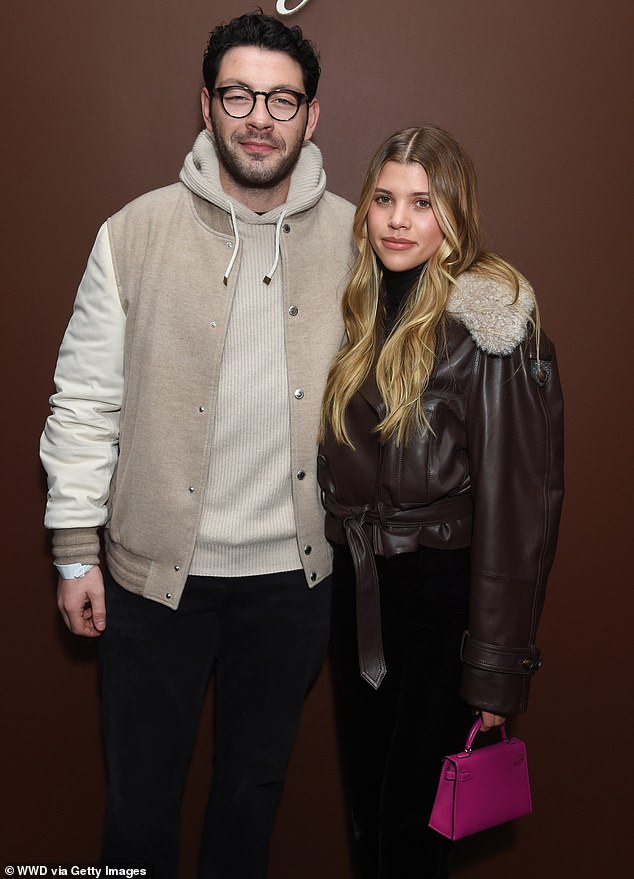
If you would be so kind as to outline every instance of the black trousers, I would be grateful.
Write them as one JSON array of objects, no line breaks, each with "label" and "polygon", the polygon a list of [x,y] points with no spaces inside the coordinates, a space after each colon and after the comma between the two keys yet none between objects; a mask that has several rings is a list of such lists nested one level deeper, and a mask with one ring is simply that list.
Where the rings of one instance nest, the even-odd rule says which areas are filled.
[{"label": "black trousers", "polygon": [[387,674],[377,692],[360,677],[357,652],[355,608],[355,577],[348,548],[336,547],[333,577],[332,655],[343,764],[350,809],[352,838],[361,879],[442,879],[448,875],[450,843],[427,826],[440,774],[442,756],[462,749],[474,712],[458,695],[461,672],[459,653],[462,634],[467,625],[469,577],[469,550],[434,550],[422,548],[417,552],[376,559],[380,582],[383,637]]},{"label": "black trousers", "polygon": [[177,612],[126,591],[108,577],[106,582],[107,628],[99,642],[104,734],[109,784],[102,854],[104,864],[154,863],[157,879],[176,879],[178,871],[180,805],[202,704],[213,671],[215,675],[214,769],[202,839],[199,876],[203,879],[265,879],[267,871],[269,844],[304,698],[323,664],[329,637],[330,581],[308,590],[302,570],[261,576],[234,578],[189,577]]}]

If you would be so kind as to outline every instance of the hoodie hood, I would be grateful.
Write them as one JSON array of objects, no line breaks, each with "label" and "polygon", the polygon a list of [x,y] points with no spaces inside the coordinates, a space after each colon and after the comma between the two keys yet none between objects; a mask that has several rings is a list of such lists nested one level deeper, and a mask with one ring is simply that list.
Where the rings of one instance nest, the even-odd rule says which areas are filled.
[{"label": "hoodie hood", "polygon": [[326,176],[324,171],[321,153],[318,147],[310,141],[304,143],[297,163],[292,173],[289,191],[286,203],[276,207],[262,215],[257,214],[225,193],[220,184],[219,163],[213,135],[204,128],[197,137],[192,150],[187,156],[180,174],[180,179],[194,194],[228,211],[231,203],[237,218],[246,223],[275,223],[282,211],[287,217],[314,206],[321,197],[326,188]]},{"label": "hoodie hood", "polygon": [[286,202],[261,215],[253,211],[224,192],[220,184],[219,163],[213,135],[205,129],[197,137],[192,150],[187,156],[179,176],[182,183],[196,195],[230,214],[234,238],[233,254],[223,277],[226,284],[237,255],[240,244],[238,221],[250,224],[274,224],[276,228],[275,245],[271,268],[263,281],[268,284],[279,262],[280,231],[285,218],[311,208],[319,201],[327,185],[320,149],[310,141],[304,143],[297,163],[292,172],[289,190]]}]

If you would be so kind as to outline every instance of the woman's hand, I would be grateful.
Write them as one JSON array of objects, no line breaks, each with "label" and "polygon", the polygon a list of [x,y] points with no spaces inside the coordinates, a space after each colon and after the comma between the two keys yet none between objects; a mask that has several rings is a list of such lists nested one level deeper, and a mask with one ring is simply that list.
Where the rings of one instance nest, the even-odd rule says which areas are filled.
[{"label": "woman's hand", "polygon": [[482,724],[479,732],[487,732],[492,728],[500,726],[506,722],[506,717],[486,711],[481,711]]}]

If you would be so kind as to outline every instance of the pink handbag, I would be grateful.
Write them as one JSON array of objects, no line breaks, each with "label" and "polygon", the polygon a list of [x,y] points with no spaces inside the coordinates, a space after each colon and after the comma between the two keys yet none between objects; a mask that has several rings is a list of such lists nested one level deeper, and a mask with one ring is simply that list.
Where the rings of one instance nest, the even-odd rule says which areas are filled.
[{"label": "pink handbag", "polygon": [[479,717],[469,732],[464,751],[444,758],[439,784],[429,823],[430,828],[451,839],[459,839],[505,822],[530,814],[532,807],[525,742],[515,738],[508,738],[504,725],[500,727],[502,742],[472,750],[472,744],[483,722]]}]

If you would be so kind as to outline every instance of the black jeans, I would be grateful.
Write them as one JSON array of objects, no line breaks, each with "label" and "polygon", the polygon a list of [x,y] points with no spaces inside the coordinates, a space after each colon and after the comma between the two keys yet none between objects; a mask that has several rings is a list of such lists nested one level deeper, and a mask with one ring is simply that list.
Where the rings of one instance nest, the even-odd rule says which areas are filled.
[{"label": "black jeans", "polygon": [[469,550],[434,550],[422,548],[417,552],[376,559],[380,582],[383,637],[387,674],[377,692],[360,677],[357,653],[354,573],[348,548],[336,547],[333,577],[333,664],[341,747],[351,819],[351,832],[361,879],[442,879],[448,875],[449,842],[427,826],[440,774],[442,756],[462,749],[474,713],[458,695],[461,671],[459,651],[462,634],[467,625],[469,576]]},{"label": "black jeans", "polygon": [[302,570],[261,576],[233,578],[190,577],[177,612],[126,591],[108,577],[106,582],[107,628],[100,641],[103,724],[109,783],[102,855],[103,863],[145,862],[155,864],[157,879],[176,879],[178,871],[180,804],[202,704],[212,671],[216,677],[214,767],[201,847],[200,879],[265,879],[270,839],[304,698],[323,664],[329,636],[330,586],[329,580],[309,591]]}]

